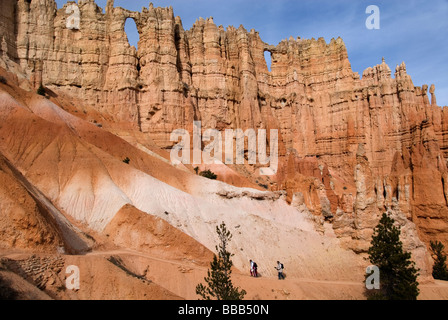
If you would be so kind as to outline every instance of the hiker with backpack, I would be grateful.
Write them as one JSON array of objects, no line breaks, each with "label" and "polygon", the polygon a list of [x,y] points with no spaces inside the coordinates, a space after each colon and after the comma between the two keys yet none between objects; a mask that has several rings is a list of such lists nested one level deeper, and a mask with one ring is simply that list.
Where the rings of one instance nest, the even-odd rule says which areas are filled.
[{"label": "hiker with backpack", "polygon": [[258,273],[257,270],[258,266],[257,266],[256,262],[255,262],[252,260],[250,260],[250,272],[251,276],[256,277],[258,277]]},{"label": "hiker with backpack", "polygon": [[254,268],[252,267],[254,267],[254,263],[251,259],[250,262],[250,276],[253,276],[253,272]]},{"label": "hiker with backpack", "polygon": [[278,271],[278,279],[280,280],[285,279],[285,275],[284,277],[283,272],[284,267],[282,263],[278,261],[277,262],[277,267],[273,267]]}]

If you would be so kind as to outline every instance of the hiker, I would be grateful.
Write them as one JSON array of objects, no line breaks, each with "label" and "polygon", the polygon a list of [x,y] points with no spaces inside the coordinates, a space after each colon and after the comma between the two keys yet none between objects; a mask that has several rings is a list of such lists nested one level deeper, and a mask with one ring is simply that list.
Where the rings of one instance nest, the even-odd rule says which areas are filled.
[{"label": "hiker", "polygon": [[251,260],[250,261],[250,276],[253,277],[258,277],[258,270],[257,272],[258,267],[256,262]]},{"label": "hiker", "polygon": [[257,272],[258,267],[256,262],[253,262],[253,271],[254,277],[258,277],[258,270]]},{"label": "hiker", "polygon": [[278,279],[280,280],[285,279],[285,275],[284,277],[283,272],[284,267],[282,263],[278,261],[277,262],[277,267],[273,267],[276,269],[277,269],[278,273]]},{"label": "hiker", "polygon": [[250,260],[250,272],[251,276],[256,277],[258,277],[258,273],[257,270],[258,266],[257,266],[256,262],[255,262],[252,260]]},{"label": "hiker", "polygon": [[254,274],[254,263],[251,259],[250,261],[250,276],[253,276]]}]

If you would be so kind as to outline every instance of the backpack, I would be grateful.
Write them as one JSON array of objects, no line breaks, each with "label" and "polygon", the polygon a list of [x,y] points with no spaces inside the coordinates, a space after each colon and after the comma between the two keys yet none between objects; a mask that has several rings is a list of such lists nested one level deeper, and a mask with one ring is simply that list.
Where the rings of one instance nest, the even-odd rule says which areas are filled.
[{"label": "backpack", "polygon": [[284,266],[281,262],[281,268],[284,269]]}]

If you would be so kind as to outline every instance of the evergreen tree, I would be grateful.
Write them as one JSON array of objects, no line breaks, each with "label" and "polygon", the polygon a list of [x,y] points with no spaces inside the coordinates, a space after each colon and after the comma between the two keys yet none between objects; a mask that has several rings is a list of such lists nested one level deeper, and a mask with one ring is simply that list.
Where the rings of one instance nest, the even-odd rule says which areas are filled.
[{"label": "evergreen tree", "polygon": [[431,250],[436,257],[435,256],[435,261],[432,274],[435,280],[436,279],[448,281],[448,271],[446,263],[447,257],[443,252],[444,250],[444,246],[441,242],[437,241],[435,242],[431,241],[430,246]]},{"label": "evergreen tree", "polygon": [[234,287],[231,280],[231,269],[233,265],[231,258],[234,255],[227,251],[227,246],[232,237],[231,233],[227,229],[223,221],[221,225],[215,228],[219,238],[219,246],[215,246],[219,256],[215,254],[213,260],[210,265],[211,269],[208,270],[207,275],[204,279],[206,283],[206,287],[202,283],[196,286],[196,294],[200,295],[205,300],[217,299],[218,300],[242,300],[246,294],[246,290],[240,290]]},{"label": "evergreen tree", "polygon": [[371,291],[367,294],[369,299],[404,300],[416,300],[419,293],[417,278],[419,270],[415,268],[415,263],[410,260],[411,254],[404,251],[400,239],[400,228],[394,225],[394,219],[384,213],[379,223],[374,230],[374,234],[372,238],[371,246],[368,251],[370,262],[378,267],[380,271],[380,289]]}]

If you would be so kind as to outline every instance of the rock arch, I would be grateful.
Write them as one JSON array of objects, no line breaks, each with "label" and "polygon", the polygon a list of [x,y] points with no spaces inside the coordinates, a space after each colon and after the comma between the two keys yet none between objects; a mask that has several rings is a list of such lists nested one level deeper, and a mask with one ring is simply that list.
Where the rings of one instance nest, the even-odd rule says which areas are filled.
[{"label": "rock arch", "polygon": [[127,17],[125,20],[124,29],[125,32],[127,37],[128,42],[130,46],[134,46],[138,51],[138,44],[140,37],[135,18],[131,17]]}]

